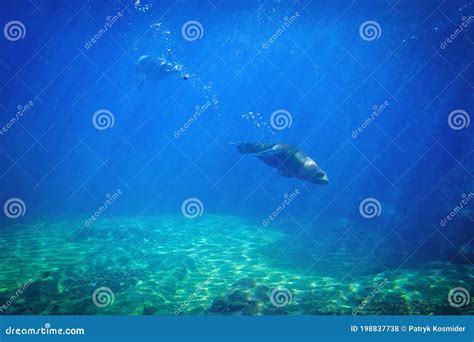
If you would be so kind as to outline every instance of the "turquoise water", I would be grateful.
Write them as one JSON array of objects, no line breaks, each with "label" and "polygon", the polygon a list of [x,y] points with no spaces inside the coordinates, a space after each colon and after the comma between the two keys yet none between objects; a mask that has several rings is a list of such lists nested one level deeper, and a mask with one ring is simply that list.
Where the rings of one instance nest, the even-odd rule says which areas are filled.
[{"label": "turquoise water", "polygon": [[[473,76],[473,1],[221,1],[46,1],[42,3],[7,0],[0,4],[0,110],[0,288],[0,314],[177,315],[456,315],[473,314],[474,240],[474,145],[471,118],[474,111]],[[238,153],[237,143],[263,143],[273,147],[251,154]],[[283,154],[276,143],[292,145],[300,153]]]},{"label": "turquoise water", "polygon": [[[347,246],[353,244],[354,235],[349,229],[336,243],[327,237],[317,241],[300,240],[288,246],[288,242],[294,237],[274,229],[264,229],[259,225],[235,216],[208,215],[206,218],[191,220],[178,216],[145,217],[139,220],[128,217],[101,220],[92,230],[81,229],[82,222],[68,220],[50,221],[41,227],[38,223],[14,228],[3,232],[0,236],[6,244],[2,251],[1,299],[8,303],[12,288],[24,288],[24,293],[8,307],[8,313],[21,314],[53,314],[190,315],[247,314],[255,315],[348,314],[468,314],[473,312],[467,307],[456,309],[446,299],[454,278],[459,286],[470,287],[473,275],[471,266],[455,267],[438,262],[427,263],[422,270],[405,267],[387,269],[373,256],[368,256],[360,249],[348,253]],[[94,291],[106,287],[97,298],[98,305],[94,305]],[[276,297],[271,301],[273,289],[281,289],[281,298]],[[332,228],[341,231],[348,227],[334,224]]]}]

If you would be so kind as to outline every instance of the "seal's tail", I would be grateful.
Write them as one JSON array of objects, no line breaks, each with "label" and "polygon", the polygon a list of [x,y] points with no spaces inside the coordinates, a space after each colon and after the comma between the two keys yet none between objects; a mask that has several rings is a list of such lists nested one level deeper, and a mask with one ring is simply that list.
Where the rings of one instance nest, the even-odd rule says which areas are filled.
[{"label": "seal's tail", "polygon": [[228,142],[231,144],[236,146],[239,152],[239,153],[244,154],[251,153],[255,152],[253,150],[254,144],[250,143],[242,143]]},{"label": "seal's tail", "polygon": [[243,154],[248,153],[253,153],[251,152],[253,144],[240,143],[230,142],[228,143],[236,146],[238,151]]},{"label": "seal's tail", "polygon": [[279,151],[275,149],[275,144],[263,143],[232,143],[231,141],[231,144],[236,145],[237,148],[240,154],[251,154],[264,155],[273,154]]}]

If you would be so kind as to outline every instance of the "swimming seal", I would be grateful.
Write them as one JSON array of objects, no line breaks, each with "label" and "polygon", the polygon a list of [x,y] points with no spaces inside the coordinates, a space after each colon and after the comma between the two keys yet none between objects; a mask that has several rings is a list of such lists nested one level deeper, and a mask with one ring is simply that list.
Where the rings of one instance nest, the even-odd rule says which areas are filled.
[{"label": "swimming seal", "polygon": [[257,142],[258,143],[233,143],[241,154],[252,154],[256,156],[269,166],[277,169],[279,174],[285,177],[292,177],[296,178],[320,185],[325,185],[329,183],[327,175],[316,163],[316,162],[300,149],[291,145],[280,143],[273,144]]},{"label": "swimming seal", "polygon": [[167,78],[181,70],[181,68],[178,64],[169,62],[165,59],[161,57],[150,56],[148,55],[143,55],[137,60],[136,68],[137,82],[139,86],[142,86],[145,80],[154,81],[159,81]]}]

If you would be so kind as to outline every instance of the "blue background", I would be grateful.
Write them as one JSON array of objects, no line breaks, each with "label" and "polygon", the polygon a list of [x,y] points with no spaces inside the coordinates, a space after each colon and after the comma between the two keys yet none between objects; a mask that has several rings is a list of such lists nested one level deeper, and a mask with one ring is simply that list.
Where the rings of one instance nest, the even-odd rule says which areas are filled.
[{"label": "blue background", "polygon": [[[121,188],[125,195],[104,215],[132,215],[179,214],[182,201],[195,196],[203,202],[206,212],[242,215],[261,221],[282,202],[283,194],[300,189],[303,195],[280,216],[280,224],[290,231],[294,218],[311,233],[315,225],[344,217],[355,225],[387,231],[396,226],[398,234],[407,242],[407,256],[416,250],[431,233],[437,237],[420,252],[422,259],[456,258],[460,247],[472,243],[472,216],[462,214],[444,233],[450,244],[434,228],[472,188],[473,152],[472,126],[456,131],[449,128],[446,118],[454,109],[473,110],[472,28],[468,28],[443,50],[439,46],[473,10],[472,2],[402,1],[395,3],[381,1],[253,2],[143,1],[137,6],[134,2],[100,1],[48,1],[41,3],[25,1],[3,1],[0,17],[2,24],[14,18],[26,24],[26,38],[13,42],[1,39],[0,60],[0,99],[3,124],[13,117],[17,107],[33,100],[35,106],[0,139],[0,200],[18,196],[26,202],[29,217],[89,217],[109,194]],[[295,179],[283,178],[258,160],[238,154],[229,141],[279,141],[298,145],[318,162],[328,175],[331,185],[320,188]],[[186,82],[177,77],[136,87],[135,62],[143,54],[164,56],[172,62],[180,63],[191,78]],[[379,199],[384,213],[378,222],[365,220],[358,214],[359,201],[371,196]],[[101,132],[92,125],[92,115],[101,108],[112,111],[116,121],[112,128]],[[279,132],[269,125],[270,114],[280,108],[291,112],[292,126]],[[181,28],[186,21],[199,20],[204,30],[202,38],[192,42],[182,38]],[[359,34],[359,26],[366,20],[378,21],[382,35],[374,41],[364,41]],[[387,101],[390,105],[354,140],[351,134],[372,114],[373,108]],[[85,45],[118,10],[124,14],[89,50]],[[207,101],[213,104],[177,140],[173,134]],[[295,12],[300,15],[266,50],[262,47]],[[249,112],[260,113],[260,119],[245,119]],[[399,245],[401,240],[396,237],[385,246]]]},{"label": "blue background", "polygon": [[[26,26],[26,38],[15,42],[0,39],[0,124],[7,123],[19,106],[33,100],[34,106],[0,140],[0,203],[14,196],[23,199],[28,209],[24,220],[48,217],[88,217],[104,202],[106,195],[120,189],[125,193],[104,215],[141,215],[181,214],[181,203],[190,196],[202,200],[206,212],[239,215],[260,222],[280,204],[284,195],[299,189],[302,193],[277,220],[282,229],[299,232],[302,225],[311,236],[326,232],[317,229],[347,222],[356,237],[385,264],[394,267],[411,263],[419,267],[432,260],[473,264],[472,210],[458,216],[442,233],[438,223],[460,202],[462,194],[472,193],[474,163],[472,125],[462,130],[452,130],[448,124],[448,114],[457,108],[473,114],[473,31],[471,26],[443,50],[440,45],[474,9],[471,1],[374,1],[260,2],[154,1],[148,10],[129,1],[45,1],[2,1],[0,19],[2,26],[11,19],[21,20]],[[297,145],[310,154],[329,175],[330,184],[323,188],[281,176],[253,157],[239,155],[230,141],[280,141]],[[187,81],[173,77],[157,83],[147,82],[141,89],[136,86],[135,63],[142,54],[158,55],[180,64],[192,77]],[[365,220],[358,212],[359,203],[368,196],[379,199],[383,212],[377,220]],[[279,132],[269,125],[270,115],[277,109],[287,109],[292,115],[292,126]],[[115,126],[102,132],[92,125],[93,113],[104,108],[114,113]],[[382,36],[371,42],[360,39],[359,26],[368,19],[378,21]],[[181,28],[186,21],[199,20],[204,30],[202,39],[191,42],[182,37]],[[355,140],[351,133],[371,115],[374,106],[387,101],[391,104]],[[84,46],[118,10],[124,14],[89,50]],[[177,139],[173,134],[208,100],[213,105]],[[261,46],[297,11],[300,16],[266,50]],[[368,231],[388,237],[380,244],[380,239],[368,238]],[[261,113],[258,118],[246,119],[248,112]],[[467,246],[472,254],[460,255],[460,249]],[[2,225],[11,223],[1,215]],[[395,228],[398,235],[388,233]]]}]

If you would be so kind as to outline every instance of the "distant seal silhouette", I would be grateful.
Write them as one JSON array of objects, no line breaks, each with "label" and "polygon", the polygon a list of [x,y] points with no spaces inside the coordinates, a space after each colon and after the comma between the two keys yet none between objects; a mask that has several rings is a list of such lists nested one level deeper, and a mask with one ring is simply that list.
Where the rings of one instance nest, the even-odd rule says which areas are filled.
[{"label": "distant seal silhouette", "polygon": [[252,154],[256,156],[269,166],[276,168],[281,176],[288,177],[292,177],[296,178],[320,185],[325,185],[329,183],[326,173],[317,165],[315,161],[299,148],[287,144],[279,143],[274,144],[268,143],[262,143],[231,143],[237,146],[238,151],[242,154]]},{"label": "distant seal silhouette", "polygon": [[[150,56],[148,55],[143,55],[138,59],[136,71],[137,71],[138,84],[141,86],[145,80],[156,81],[165,79],[178,72],[182,69],[178,64],[169,62],[165,59],[161,57]],[[188,80],[189,76],[188,74],[182,76],[184,80]]]}]

